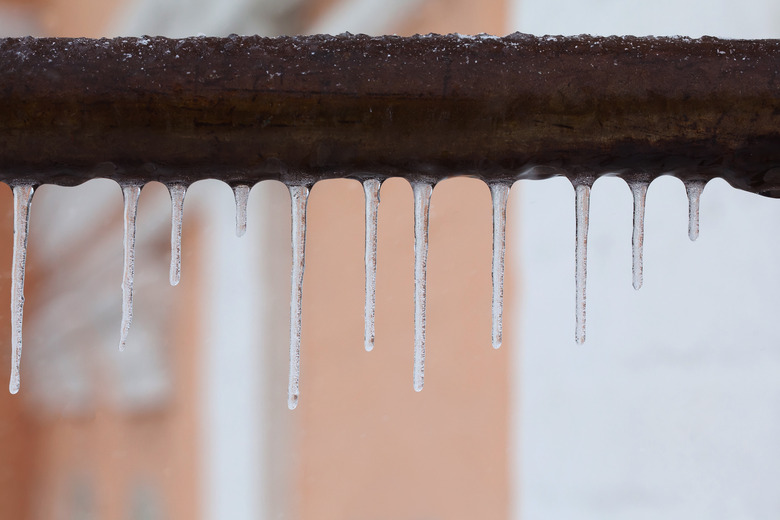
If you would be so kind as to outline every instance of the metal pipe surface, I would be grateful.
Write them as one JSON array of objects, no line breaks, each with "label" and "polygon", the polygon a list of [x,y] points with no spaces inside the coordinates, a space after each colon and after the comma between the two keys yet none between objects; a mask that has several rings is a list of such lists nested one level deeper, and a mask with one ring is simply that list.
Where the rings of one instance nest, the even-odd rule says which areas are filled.
[{"label": "metal pipe surface", "polygon": [[421,177],[434,182],[448,176],[465,175],[504,181],[558,175],[596,177],[607,174],[656,176],[670,172],[685,179],[723,177],[737,188],[780,198],[780,41],[617,37],[458,36],[373,37],[346,34],[341,36],[192,38],[42,39],[0,39],[0,181],[75,184],[100,176],[125,181],[191,182],[204,178],[218,178],[234,184],[274,179],[307,184],[322,178],[381,176]]}]

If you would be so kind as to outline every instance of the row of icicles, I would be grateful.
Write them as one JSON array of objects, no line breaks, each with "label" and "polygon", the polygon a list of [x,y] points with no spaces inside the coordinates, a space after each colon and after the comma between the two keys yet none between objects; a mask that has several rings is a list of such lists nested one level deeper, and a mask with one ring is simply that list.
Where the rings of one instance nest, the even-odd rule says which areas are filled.
[{"label": "row of icicles", "polygon": [[[413,181],[412,185],[414,200],[414,356],[413,382],[415,391],[421,391],[424,383],[425,348],[426,285],[429,211],[433,183]],[[292,230],[292,263],[289,382],[288,387],[288,407],[296,408],[299,394],[302,287],[303,283],[306,227],[306,212],[309,186],[292,184],[288,186],[291,196]],[[12,314],[12,368],[9,389],[12,394],[19,392],[24,294],[23,290],[30,210],[34,187],[30,184],[13,185],[14,204],[14,231],[11,310]],[[497,349],[502,343],[503,289],[506,219],[506,210],[510,183],[494,182],[490,184],[493,209],[492,298],[492,346]],[[380,180],[368,179],[362,182],[365,194],[365,351],[371,351],[374,346],[375,289],[377,253],[377,222]],[[585,342],[587,247],[588,220],[591,180],[574,181],[576,212],[575,278],[576,282],[576,319],[575,340],[580,344]],[[133,289],[137,206],[141,190],[140,184],[123,184],[124,208],[124,265],[122,283],[122,312],[119,349],[124,351],[133,315]],[[634,203],[632,246],[633,287],[638,290],[642,284],[642,260],[645,199],[649,181],[629,181]],[[181,271],[181,245],[183,206],[187,187],[182,184],[168,185],[172,206],[170,283],[174,286],[179,283]],[[699,231],[699,200],[705,181],[685,181],[689,202],[689,238],[695,241]],[[236,235],[241,236],[246,232],[247,208],[250,186],[238,185],[233,188],[236,204]]]}]

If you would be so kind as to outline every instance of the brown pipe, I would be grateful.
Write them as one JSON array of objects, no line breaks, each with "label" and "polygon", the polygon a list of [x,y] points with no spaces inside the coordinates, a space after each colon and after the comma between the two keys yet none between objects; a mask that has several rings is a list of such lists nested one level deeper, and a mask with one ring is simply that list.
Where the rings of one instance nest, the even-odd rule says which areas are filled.
[{"label": "brown pipe", "polygon": [[191,181],[214,177],[234,183],[274,179],[309,183],[323,177],[424,176],[434,181],[452,175],[470,175],[492,180],[610,174],[655,176],[669,172],[685,178],[725,177],[734,187],[780,198],[780,40],[741,40],[615,37],[535,37],[516,33],[503,38],[447,36],[373,37],[345,36],[191,38],[45,39],[0,39],[0,181],[73,184],[98,176],[124,181]]}]

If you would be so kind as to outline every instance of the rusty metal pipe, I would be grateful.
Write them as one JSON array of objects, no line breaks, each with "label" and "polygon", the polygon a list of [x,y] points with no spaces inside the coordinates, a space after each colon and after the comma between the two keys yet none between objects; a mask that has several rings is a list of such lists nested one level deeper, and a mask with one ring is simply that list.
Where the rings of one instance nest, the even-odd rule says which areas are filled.
[{"label": "rusty metal pipe", "polygon": [[215,177],[236,184],[271,179],[308,183],[321,178],[379,176],[426,177],[433,181],[452,175],[469,175],[491,180],[610,174],[658,176],[669,172],[685,178],[723,177],[735,187],[780,198],[780,40],[607,37],[536,37],[515,33],[504,38],[448,36],[382,37],[352,36],[188,38],[48,39],[0,39],[0,181],[73,184],[95,177],[142,181],[188,182]]}]

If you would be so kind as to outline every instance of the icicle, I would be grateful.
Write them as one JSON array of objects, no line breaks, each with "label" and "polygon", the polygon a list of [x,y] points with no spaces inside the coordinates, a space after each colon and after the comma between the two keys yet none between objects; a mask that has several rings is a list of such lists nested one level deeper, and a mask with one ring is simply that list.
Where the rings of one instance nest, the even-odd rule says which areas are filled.
[{"label": "icicle", "polygon": [[415,256],[414,277],[415,290],[414,295],[415,314],[414,319],[414,390],[418,392],[423,389],[424,381],[425,346],[426,308],[426,277],[428,246],[429,208],[432,191],[432,184],[423,182],[412,182],[414,198],[414,229],[415,241],[414,252]]},{"label": "icicle", "polygon": [[126,342],[133,316],[133,298],[134,264],[136,229],[136,218],[141,186],[128,184],[122,186],[124,201],[124,263],[122,285],[122,315],[119,350],[123,351],[126,346]]},{"label": "icicle", "polygon": [[11,309],[12,325],[11,329],[12,341],[12,365],[9,390],[12,395],[18,393],[20,386],[20,366],[22,351],[22,332],[24,297],[24,283],[31,202],[34,191],[33,185],[25,184],[13,186],[14,206],[14,230],[11,299]]},{"label": "icicle", "polygon": [[180,184],[175,184],[168,187],[171,199],[172,209],[171,250],[170,283],[173,287],[179,284],[181,273],[181,252],[183,209],[184,202],[187,186]]},{"label": "icicle", "polygon": [[575,247],[576,269],[575,275],[576,289],[576,326],[575,337],[578,344],[584,343],[586,328],[586,288],[587,266],[587,241],[589,213],[590,184],[579,183],[575,185],[576,211],[576,242]]},{"label": "icicle", "polygon": [[643,283],[643,253],[645,205],[646,195],[649,183],[645,181],[629,181],[628,183],[633,195],[634,204],[633,209],[632,259],[632,265],[633,285],[634,289],[639,290]]},{"label": "icicle", "polygon": [[505,247],[506,213],[507,201],[510,187],[508,184],[496,183],[490,185],[493,205],[493,243],[492,266],[492,345],[494,349],[500,348],[502,341],[503,319],[503,292]]},{"label": "icicle", "polygon": [[245,234],[247,225],[247,207],[250,190],[250,186],[244,185],[238,185],[233,188],[236,205],[236,234],[239,238]]},{"label": "icicle", "polygon": [[290,351],[290,362],[288,392],[288,406],[291,410],[296,408],[299,396],[300,362],[302,289],[305,261],[306,219],[306,210],[309,191],[308,186],[290,185],[289,189],[291,197],[292,219],[292,258],[291,294]]},{"label": "icicle", "polygon": [[377,227],[380,181],[376,179],[368,179],[363,182],[365,197],[365,283],[364,344],[366,352],[373,350],[375,341],[375,302],[376,296],[375,291],[377,252]]},{"label": "icicle", "polygon": [[686,181],[685,186],[689,201],[689,219],[688,232],[690,240],[694,241],[698,238],[699,232],[699,209],[700,197],[706,183],[703,181]]}]

